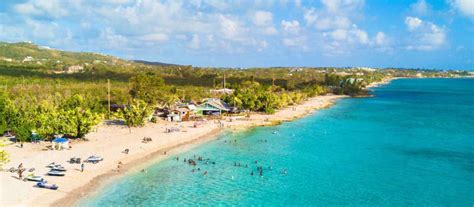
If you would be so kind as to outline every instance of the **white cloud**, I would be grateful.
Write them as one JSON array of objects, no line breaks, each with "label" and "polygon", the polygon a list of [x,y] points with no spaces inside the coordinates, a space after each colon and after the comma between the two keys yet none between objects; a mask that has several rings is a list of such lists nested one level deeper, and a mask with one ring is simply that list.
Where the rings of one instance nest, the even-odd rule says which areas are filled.
[{"label": "white cloud", "polygon": [[422,20],[416,17],[410,17],[410,16],[405,18],[405,23],[410,31],[412,31],[419,27],[423,22]]},{"label": "white cloud", "polygon": [[244,35],[245,29],[242,25],[243,24],[236,19],[232,19],[232,17],[223,15],[219,15],[218,20],[220,25],[220,29],[222,36],[229,40],[238,41],[243,41],[246,39]]},{"label": "white cloud", "polygon": [[296,37],[294,38],[284,38],[282,41],[283,45],[287,46],[288,47],[292,47],[305,48],[306,43],[306,39],[303,37]]},{"label": "white cloud", "polygon": [[431,6],[424,0],[418,0],[418,1],[410,5],[410,9],[414,14],[421,15],[425,15],[429,13],[431,9]]},{"label": "white cloud", "polygon": [[317,18],[317,16],[316,12],[314,8],[310,8],[312,9],[305,9],[304,12],[304,16],[303,14],[304,20],[305,20],[307,25],[312,25],[316,22]]},{"label": "white cloud", "polygon": [[368,34],[363,30],[359,29],[355,27],[348,30],[344,29],[337,29],[329,33],[329,36],[333,39],[331,40],[346,44],[369,44],[370,42]]},{"label": "white cloud", "polygon": [[57,18],[62,17],[68,15],[68,13],[59,0],[29,0],[27,2],[15,5],[14,7],[17,12],[21,14],[26,15],[37,16],[42,15],[50,17]]},{"label": "white cloud", "polygon": [[265,11],[257,11],[254,16],[253,19],[253,23],[258,26],[266,26],[272,24],[273,18],[273,17],[272,13]]},{"label": "white cloud", "polygon": [[340,41],[344,41],[348,39],[348,34],[347,30],[339,29],[332,31],[330,34],[333,40]]},{"label": "white cloud", "polygon": [[385,33],[381,32],[377,32],[377,35],[376,33],[374,40],[375,38],[375,43],[380,46],[383,46],[388,44],[388,41],[386,36]]},{"label": "white cloud", "polygon": [[263,29],[263,34],[268,35],[274,35],[278,34],[278,33],[277,29],[273,26],[269,26],[264,28]]},{"label": "white cloud", "polygon": [[273,25],[273,15],[271,12],[263,11],[258,11],[253,15],[252,20],[254,25],[256,25],[261,33],[267,35],[275,35],[279,32],[277,30]]},{"label": "white cloud", "polygon": [[301,0],[297,0],[293,1],[295,2],[295,7],[297,7],[297,8],[301,7],[302,3]]},{"label": "white cloud", "polygon": [[291,33],[295,33],[294,34],[298,33],[300,29],[300,25],[298,21],[296,20],[290,21],[282,20],[281,23],[281,25],[284,31]]},{"label": "white cloud", "polygon": [[198,35],[197,34],[193,34],[192,38],[189,44],[188,45],[189,48],[194,49],[199,49],[200,47],[200,39]]},{"label": "white cloud", "polygon": [[[323,7],[319,9],[313,8],[305,9],[303,16],[307,26],[316,28],[316,31],[320,36],[323,47],[326,51],[325,55],[335,55],[348,54],[359,48],[377,48],[382,46],[376,44],[377,34],[372,38],[363,28],[359,28],[355,22],[357,20],[364,15],[362,9],[365,3],[363,0],[321,0]],[[385,33],[381,33],[377,35],[380,42],[383,39],[381,35]],[[388,47],[386,44],[384,47]]]},{"label": "white cloud", "polygon": [[140,40],[154,42],[164,42],[169,40],[168,35],[167,35],[163,33],[154,33],[145,35],[139,37]]},{"label": "white cloud", "polygon": [[457,10],[462,14],[466,16],[474,19],[474,1],[472,0],[451,0],[450,2],[452,7]]},{"label": "white cloud", "polygon": [[55,39],[57,34],[59,35],[59,26],[58,24],[53,22],[51,23],[43,22],[28,18],[25,22],[28,28],[32,31],[31,36],[38,39],[49,40],[53,40]]},{"label": "white cloud", "polygon": [[366,31],[359,29],[355,29],[351,32],[353,32],[357,39],[359,43],[364,44],[368,44],[370,43],[368,35]]},{"label": "white cloud", "polygon": [[331,13],[339,13],[347,11],[352,11],[358,9],[360,9],[364,4],[364,0],[321,0],[321,2],[326,9]]},{"label": "white cloud", "polygon": [[431,22],[427,22],[423,21],[419,18],[407,17],[405,21],[407,27],[411,34],[411,38],[409,39],[409,43],[406,48],[410,50],[423,50],[425,51],[438,49],[445,45],[447,40],[445,28],[437,25]]},{"label": "white cloud", "polygon": [[126,37],[116,33],[112,28],[110,28],[108,27],[101,31],[99,38],[103,44],[103,46],[105,46],[112,49],[123,48],[127,48],[129,42],[127,38]]}]

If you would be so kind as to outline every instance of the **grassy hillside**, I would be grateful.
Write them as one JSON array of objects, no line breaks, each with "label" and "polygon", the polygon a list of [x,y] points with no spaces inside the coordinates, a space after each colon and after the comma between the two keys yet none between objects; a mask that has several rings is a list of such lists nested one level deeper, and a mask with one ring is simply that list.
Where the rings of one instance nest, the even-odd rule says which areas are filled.
[{"label": "grassy hillside", "polygon": [[102,62],[117,63],[124,64],[128,62],[112,56],[105,55],[93,53],[73,52],[64,51],[51,49],[45,47],[41,47],[32,43],[28,42],[8,43],[4,42],[0,42],[0,58],[4,61],[28,63],[30,62],[34,64],[60,63],[64,65],[90,64]]}]

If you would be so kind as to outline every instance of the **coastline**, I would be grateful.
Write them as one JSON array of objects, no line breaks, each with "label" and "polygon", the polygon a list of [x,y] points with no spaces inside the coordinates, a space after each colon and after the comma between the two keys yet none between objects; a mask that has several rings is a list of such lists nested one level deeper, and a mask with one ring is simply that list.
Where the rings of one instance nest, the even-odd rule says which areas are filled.
[{"label": "coastline", "polygon": [[[128,128],[121,126],[100,126],[96,132],[91,133],[86,136],[91,141],[85,142],[73,143],[73,149],[64,151],[41,151],[40,146],[26,145],[27,150],[8,145],[6,149],[9,154],[21,151],[10,158],[10,162],[4,168],[16,167],[19,163],[23,163],[28,169],[31,165],[36,168],[39,176],[46,170],[44,166],[53,161],[61,164],[70,170],[65,177],[55,177],[45,176],[50,183],[56,183],[60,188],[56,192],[32,187],[34,182],[20,182],[12,177],[10,173],[1,173],[2,185],[10,186],[16,190],[12,192],[0,189],[0,204],[7,206],[69,206],[73,205],[82,198],[98,191],[103,186],[130,173],[137,172],[147,166],[165,159],[173,154],[188,150],[201,144],[215,139],[225,130],[235,131],[248,129],[253,127],[274,125],[303,117],[319,109],[329,107],[337,100],[349,96],[333,95],[325,95],[312,98],[299,105],[282,109],[271,115],[263,114],[252,114],[250,119],[225,120],[225,129],[220,129],[217,124],[210,121],[198,128],[192,128],[192,122],[173,123],[163,122],[152,124],[142,128],[132,129],[132,133],[128,133]],[[70,157],[76,156],[85,157],[94,154],[104,157],[104,161],[95,165],[87,164],[84,173],[80,172],[75,165],[64,162]],[[167,134],[164,129],[171,126],[181,127],[182,132]],[[144,144],[140,142],[143,136],[149,136],[153,138],[153,142],[149,144]],[[370,88],[389,83],[394,78],[390,78],[378,83],[368,86]],[[118,162],[123,162],[120,173],[115,171]],[[130,154],[126,155],[120,152],[127,147],[130,148]],[[107,142],[115,142],[113,146]],[[29,196],[25,200],[25,195]]]}]

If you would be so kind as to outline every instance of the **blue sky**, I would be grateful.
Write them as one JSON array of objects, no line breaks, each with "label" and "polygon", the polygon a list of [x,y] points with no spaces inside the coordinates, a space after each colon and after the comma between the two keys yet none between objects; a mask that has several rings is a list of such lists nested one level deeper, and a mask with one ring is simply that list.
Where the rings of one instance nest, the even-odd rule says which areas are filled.
[{"label": "blue sky", "polygon": [[315,0],[311,1],[297,0],[260,0],[252,1],[208,0],[168,1],[146,0],[22,0],[2,0],[0,4],[0,41],[14,42],[21,41],[32,41],[40,45],[63,50],[100,52],[128,59],[137,59],[200,66],[249,67],[286,66],[354,66],[456,69],[474,69],[474,0]]}]

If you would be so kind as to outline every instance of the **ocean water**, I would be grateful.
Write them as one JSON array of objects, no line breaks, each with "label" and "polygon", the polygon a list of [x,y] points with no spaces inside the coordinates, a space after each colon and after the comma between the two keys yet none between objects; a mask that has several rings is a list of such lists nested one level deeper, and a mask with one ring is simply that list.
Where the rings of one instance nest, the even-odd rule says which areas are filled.
[{"label": "ocean water", "polygon": [[[78,206],[298,206],[474,206],[474,79],[398,79],[389,84],[375,89],[373,98],[341,99],[331,108],[319,111],[302,119],[271,127],[262,127],[239,133],[226,133],[216,140],[179,155],[179,162],[173,157],[146,168],[147,173],[135,173],[101,189],[99,193],[81,200]],[[199,161],[196,167],[183,163],[183,158],[193,158],[195,154],[209,160],[209,165]],[[261,165],[263,169],[262,177],[257,169]]]}]

